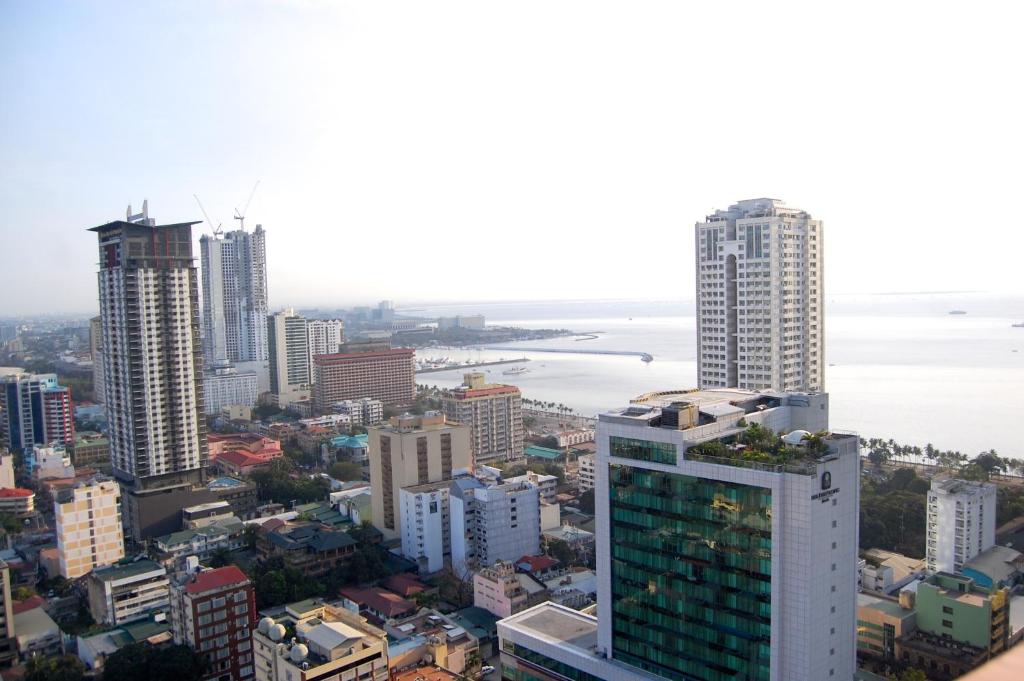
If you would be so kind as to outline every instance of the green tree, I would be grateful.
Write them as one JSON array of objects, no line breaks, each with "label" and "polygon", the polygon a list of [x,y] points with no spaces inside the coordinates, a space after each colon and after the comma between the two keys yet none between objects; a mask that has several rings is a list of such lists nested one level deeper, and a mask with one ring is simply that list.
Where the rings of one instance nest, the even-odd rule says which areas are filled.
[{"label": "green tree", "polygon": [[595,494],[593,489],[589,489],[582,493],[579,498],[579,507],[582,512],[590,514],[594,514],[595,510]]},{"label": "green tree", "polygon": [[566,541],[555,539],[547,540],[546,551],[547,555],[556,559],[564,565],[570,565],[574,563],[576,558],[575,554]]},{"label": "green tree", "polygon": [[250,551],[255,549],[259,538],[259,526],[256,524],[245,525],[243,532],[243,540],[246,547]]},{"label": "green tree", "polygon": [[212,568],[218,568],[226,566],[232,563],[233,557],[231,551],[225,547],[219,547],[212,552],[208,560],[208,566]]},{"label": "green tree", "polygon": [[158,648],[142,643],[134,643],[120,649],[107,658],[103,672],[103,681],[201,681],[209,666],[207,659],[183,645],[176,645],[164,648]]},{"label": "green tree", "polygon": [[340,481],[354,481],[362,479],[362,467],[353,462],[347,461],[340,461],[330,466],[329,475],[333,478]]},{"label": "green tree", "polygon": [[33,657],[27,662],[24,681],[82,681],[85,677],[86,667],[77,657],[70,655],[64,655],[59,657]]}]

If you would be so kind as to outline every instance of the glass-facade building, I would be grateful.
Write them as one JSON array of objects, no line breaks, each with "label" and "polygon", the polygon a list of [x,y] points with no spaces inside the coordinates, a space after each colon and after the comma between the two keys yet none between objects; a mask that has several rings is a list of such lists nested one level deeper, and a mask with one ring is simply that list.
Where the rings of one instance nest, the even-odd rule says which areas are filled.
[{"label": "glass-facade building", "polygon": [[668,679],[716,681],[735,680],[768,681],[770,677],[771,602],[772,498],[771,489],[621,465],[609,466],[609,495],[612,607],[612,635],[614,658]]}]

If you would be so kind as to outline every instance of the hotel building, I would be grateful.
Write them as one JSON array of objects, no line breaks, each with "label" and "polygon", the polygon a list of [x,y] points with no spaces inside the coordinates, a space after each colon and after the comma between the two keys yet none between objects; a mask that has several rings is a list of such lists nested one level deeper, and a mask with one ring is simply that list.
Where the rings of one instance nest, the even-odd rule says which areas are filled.
[{"label": "hotel building", "polygon": [[858,437],[839,433],[811,436],[828,428],[828,395],[763,392],[721,389],[653,393],[639,397],[628,407],[599,415],[596,479],[598,618],[590,618],[546,603],[499,622],[503,673],[510,679],[539,668],[576,679],[743,679],[770,681],[851,679],[856,669],[855,644],[859,486]]},{"label": "hotel building", "polygon": [[782,201],[764,198],[740,201],[726,210],[718,210],[696,226],[697,345],[699,386],[703,388],[734,387],[753,390],[814,391],[824,390],[823,225],[803,210],[787,207]]},{"label": "hotel building", "polygon": [[314,361],[315,384],[313,393],[315,409],[320,413],[329,413],[333,404],[340,401],[367,397],[382,401],[385,405],[400,404],[411,404],[415,398],[415,350],[411,348],[391,348],[389,343],[348,343],[342,345],[339,353],[315,356]]}]

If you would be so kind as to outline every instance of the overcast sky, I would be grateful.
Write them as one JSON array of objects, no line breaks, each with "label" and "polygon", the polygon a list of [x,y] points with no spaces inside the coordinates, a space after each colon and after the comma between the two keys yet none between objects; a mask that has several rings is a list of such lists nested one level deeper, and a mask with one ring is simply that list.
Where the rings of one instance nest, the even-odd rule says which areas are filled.
[{"label": "overcast sky", "polygon": [[203,219],[192,193],[225,228],[260,179],[246,222],[267,229],[271,305],[345,305],[391,297],[397,301],[604,298],[693,299],[693,224],[740,198],[772,196],[825,221],[827,290],[830,294],[891,291],[966,290],[1021,293],[1023,116],[1021,14],[1020,3],[850,3],[840,12],[835,3],[619,2],[244,2],[90,3],[4,0],[0,11],[0,314],[96,311],[96,237],[85,229],[124,216],[127,204],[149,199],[151,215],[163,222]]}]

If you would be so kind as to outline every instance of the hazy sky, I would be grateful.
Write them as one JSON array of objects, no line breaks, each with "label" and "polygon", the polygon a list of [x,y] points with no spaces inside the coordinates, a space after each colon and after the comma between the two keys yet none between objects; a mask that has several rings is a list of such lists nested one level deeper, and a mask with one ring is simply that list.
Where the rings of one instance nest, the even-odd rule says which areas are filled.
[{"label": "hazy sky", "polygon": [[259,178],[247,222],[267,228],[271,305],[343,305],[391,297],[400,303],[436,299],[693,298],[693,222],[739,198],[778,197],[825,220],[828,293],[960,289],[1024,293],[1022,199],[1024,13],[1019,3],[849,2],[841,12],[836,3],[481,2],[60,2],[1,0],[0,8],[0,314],[96,310],[96,237],[85,229],[123,216],[127,204],[149,199],[151,214],[162,222],[203,219],[192,193],[227,227]]}]

